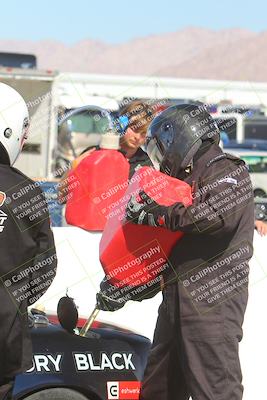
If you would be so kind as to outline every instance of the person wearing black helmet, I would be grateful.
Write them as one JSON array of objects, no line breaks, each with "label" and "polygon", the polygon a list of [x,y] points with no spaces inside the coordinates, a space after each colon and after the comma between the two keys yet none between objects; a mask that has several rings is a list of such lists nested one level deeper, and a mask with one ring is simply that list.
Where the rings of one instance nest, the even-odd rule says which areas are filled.
[{"label": "person wearing black helmet", "polygon": [[142,201],[142,208],[136,207],[137,197],[130,198],[127,209],[127,219],[135,223],[155,226],[184,232],[183,238],[174,246],[169,261],[169,269],[164,271],[163,301],[160,308],[152,347],[144,377],[141,396],[141,400],[188,400],[190,396],[194,400],[241,400],[243,391],[241,370],[239,361],[238,346],[242,336],[242,325],[247,302],[248,274],[249,268],[248,263],[252,255],[254,220],[253,191],[247,168],[244,162],[237,158],[222,152],[219,146],[220,135],[216,124],[203,105],[185,104],[168,108],[153,120],[148,131],[147,152],[155,167],[164,173],[189,183],[192,188],[192,205],[186,208],[180,202],[167,207],[159,205],[144,192],[140,194]]}]

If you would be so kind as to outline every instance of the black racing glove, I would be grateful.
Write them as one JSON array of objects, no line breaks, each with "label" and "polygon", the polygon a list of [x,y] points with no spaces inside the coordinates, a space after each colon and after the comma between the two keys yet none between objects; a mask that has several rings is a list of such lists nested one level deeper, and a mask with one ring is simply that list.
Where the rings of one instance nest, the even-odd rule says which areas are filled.
[{"label": "black racing glove", "polygon": [[126,208],[126,220],[130,221],[135,224],[144,225],[166,227],[167,210],[167,206],[161,206],[150,197],[142,190],[139,194],[142,202],[138,202],[135,196],[131,196]]},{"label": "black racing glove", "polygon": [[96,296],[97,306],[98,309],[104,311],[109,311],[113,312],[118,310],[124,306],[126,302],[125,302],[123,298],[115,298],[114,294],[116,294],[119,289],[115,288],[113,291],[114,287],[105,279],[104,278],[100,284],[100,290],[97,294]]}]

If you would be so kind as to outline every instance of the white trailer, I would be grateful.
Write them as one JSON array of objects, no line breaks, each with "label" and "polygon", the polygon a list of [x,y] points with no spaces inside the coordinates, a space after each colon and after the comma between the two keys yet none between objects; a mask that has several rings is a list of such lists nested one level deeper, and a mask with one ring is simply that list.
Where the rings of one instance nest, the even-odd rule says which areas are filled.
[{"label": "white trailer", "polygon": [[232,104],[261,106],[267,109],[267,83],[260,83],[236,81],[211,80],[203,79],[178,79],[153,76],[129,76],[113,75],[81,74],[78,73],[68,74],[61,73],[56,79],[65,85],[68,83],[79,90],[80,85],[85,85],[89,93],[101,96],[115,98],[118,102],[128,97],[155,99],[192,99],[204,102],[218,104],[222,102]]}]

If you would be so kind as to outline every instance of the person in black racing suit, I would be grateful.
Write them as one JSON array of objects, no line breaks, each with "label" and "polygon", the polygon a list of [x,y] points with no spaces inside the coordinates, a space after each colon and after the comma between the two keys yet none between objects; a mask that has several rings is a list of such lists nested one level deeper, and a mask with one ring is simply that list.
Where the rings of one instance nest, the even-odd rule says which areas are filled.
[{"label": "person in black racing suit", "polygon": [[180,202],[168,207],[161,206],[151,199],[144,192],[140,193],[143,203],[142,210],[135,197],[131,199],[127,208],[127,218],[134,223],[165,227],[174,231],[178,230],[186,233],[175,246],[169,260],[169,269],[164,274],[163,302],[160,307],[151,350],[142,387],[141,400],[187,400],[191,396],[193,400],[241,400],[243,391],[241,370],[239,361],[238,346],[242,336],[242,325],[248,297],[248,263],[252,255],[254,220],[253,192],[247,168],[244,162],[237,158],[223,153],[219,146],[219,131],[211,116],[207,112],[204,105],[185,104],[168,108],[154,119],[149,129],[147,144],[147,152],[156,167],[166,174],[183,180],[192,186],[193,204],[186,209]]},{"label": "person in black racing suit", "polygon": [[27,307],[35,303],[48,288],[55,276],[57,263],[56,254],[53,236],[50,226],[49,216],[44,195],[37,183],[28,178],[12,166],[16,160],[22,148],[27,135],[29,121],[27,107],[22,97],[12,88],[0,82],[0,238],[1,257],[0,266],[1,279],[0,286],[1,321],[0,336],[0,400],[10,398],[14,380],[16,375],[29,369],[32,364],[32,356],[30,335],[28,325]]}]

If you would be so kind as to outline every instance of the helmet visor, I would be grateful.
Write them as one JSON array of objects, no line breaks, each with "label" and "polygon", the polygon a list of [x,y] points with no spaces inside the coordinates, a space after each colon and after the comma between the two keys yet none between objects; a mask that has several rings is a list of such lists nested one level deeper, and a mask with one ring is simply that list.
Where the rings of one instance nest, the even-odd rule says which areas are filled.
[{"label": "helmet visor", "polygon": [[160,167],[163,159],[163,155],[158,146],[155,139],[149,139],[151,140],[147,140],[145,148],[148,155],[156,170],[160,171]]},{"label": "helmet visor", "polygon": [[166,121],[161,124],[159,128],[156,123],[151,123],[148,129],[145,149],[155,168],[159,170],[166,152],[173,143],[174,139],[174,129],[171,123]]}]

